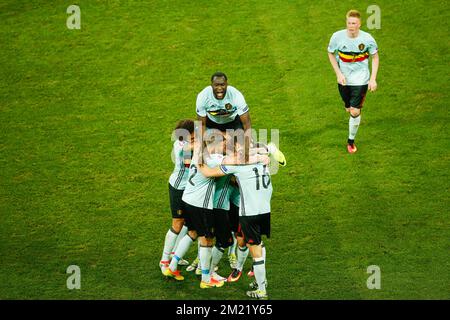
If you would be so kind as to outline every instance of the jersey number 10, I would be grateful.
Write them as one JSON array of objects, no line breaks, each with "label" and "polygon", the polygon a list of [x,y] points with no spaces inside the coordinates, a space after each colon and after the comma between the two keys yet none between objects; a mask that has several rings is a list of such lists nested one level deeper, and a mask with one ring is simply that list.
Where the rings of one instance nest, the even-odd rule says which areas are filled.
[{"label": "jersey number 10", "polygon": [[257,167],[254,167],[253,170],[255,172],[256,182],[256,190],[260,190],[260,176],[262,179],[262,185],[264,189],[267,189],[270,184],[270,176],[268,172],[267,171],[267,167],[265,164],[263,167],[263,174],[261,177],[260,175]]}]

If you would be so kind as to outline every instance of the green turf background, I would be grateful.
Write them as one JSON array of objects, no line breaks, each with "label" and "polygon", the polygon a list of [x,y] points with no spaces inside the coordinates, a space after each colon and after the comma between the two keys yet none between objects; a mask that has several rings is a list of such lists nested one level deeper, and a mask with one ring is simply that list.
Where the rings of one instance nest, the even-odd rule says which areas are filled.
[{"label": "green turf background", "polygon": [[[344,113],[326,50],[331,33],[344,28],[346,10],[359,8],[366,20],[369,1],[81,1],[81,30],[68,30],[66,25],[68,1],[4,1],[0,2],[0,299],[244,299],[248,279],[214,290],[200,290],[193,274],[182,283],[164,280],[158,268],[164,236],[170,222],[167,181],[172,168],[170,134],[178,119],[195,116],[195,95],[209,84],[209,76],[218,69],[227,73],[230,84],[241,90],[250,106],[253,128],[280,129],[280,144],[289,164],[273,177],[272,237],[267,243],[267,274],[271,299],[450,299],[449,129],[449,4],[445,1],[375,1],[381,9],[381,30],[370,30],[380,47],[379,91],[368,94],[358,135],[358,153],[350,156],[345,149],[349,117]],[[66,268],[73,263],[81,267],[81,290],[66,289]],[[368,290],[366,268],[373,264],[381,267],[381,290]],[[222,274],[228,273],[225,261],[221,265]],[[187,257],[191,260],[196,253],[192,249]]]}]

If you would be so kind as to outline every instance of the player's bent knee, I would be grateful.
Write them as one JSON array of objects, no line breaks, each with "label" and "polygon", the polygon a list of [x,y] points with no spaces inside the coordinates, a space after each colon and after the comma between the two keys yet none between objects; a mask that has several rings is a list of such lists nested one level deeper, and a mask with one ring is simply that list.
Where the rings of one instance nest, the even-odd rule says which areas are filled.
[{"label": "player's bent knee", "polygon": [[353,107],[350,111],[352,117],[357,117],[359,116],[361,112],[360,109],[354,108]]},{"label": "player's bent knee", "polygon": [[214,244],[214,238],[206,238],[206,244],[208,247],[212,247]]},{"label": "player's bent knee", "polygon": [[173,219],[172,222],[172,229],[177,233],[179,233],[183,227],[184,225],[184,219]]},{"label": "player's bent knee", "polygon": [[188,235],[190,236],[193,241],[195,241],[197,239],[197,235],[196,231],[192,230],[190,230],[189,232],[188,230]]},{"label": "player's bent knee", "polygon": [[260,244],[258,245],[249,245],[249,247],[250,253],[253,258],[261,258],[262,256],[262,248]]},{"label": "player's bent knee", "polygon": [[206,236],[199,236],[198,239],[201,246],[206,247],[208,246],[208,242],[207,238],[204,237]]}]

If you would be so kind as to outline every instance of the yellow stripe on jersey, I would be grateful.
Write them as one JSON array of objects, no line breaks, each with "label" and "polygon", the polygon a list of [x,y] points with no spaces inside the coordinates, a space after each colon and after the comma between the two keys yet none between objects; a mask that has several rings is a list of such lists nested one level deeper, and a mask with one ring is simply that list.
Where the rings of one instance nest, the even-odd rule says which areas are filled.
[{"label": "yellow stripe on jersey", "polygon": [[358,62],[363,61],[369,57],[369,52],[359,53],[346,53],[339,51],[338,50],[338,54],[340,58],[343,62]]}]

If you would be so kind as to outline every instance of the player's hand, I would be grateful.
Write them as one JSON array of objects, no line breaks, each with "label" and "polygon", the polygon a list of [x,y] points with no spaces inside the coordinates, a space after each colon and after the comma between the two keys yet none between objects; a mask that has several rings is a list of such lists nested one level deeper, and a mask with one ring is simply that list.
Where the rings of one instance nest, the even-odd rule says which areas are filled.
[{"label": "player's hand", "polygon": [[377,89],[377,85],[376,81],[371,79],[370,81],[369,79],[368,87],[369,91],[373,92]]},{"label": "player's hand", "polygon": [[257,155],[258,161],[259,162],[260,162],[264,165],[268,165],[270,164],[270,160],[269,156],[265,155]]},{"label": "player's hand", "polygon": [[344,86],[346,85],[346,81],[345,76],[341,73],[337,75],[337,82],[342,85]]}]

